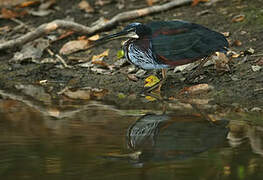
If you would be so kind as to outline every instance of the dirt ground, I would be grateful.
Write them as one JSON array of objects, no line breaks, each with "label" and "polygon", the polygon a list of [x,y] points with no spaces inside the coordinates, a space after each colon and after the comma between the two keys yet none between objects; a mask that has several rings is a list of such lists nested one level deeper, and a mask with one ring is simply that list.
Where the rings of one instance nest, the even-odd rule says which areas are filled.
[{"label": "dirt ground", "polygon": [[[166,98],[177,97],[180,90],[186,87],[201,83],[207,83],[215,88],[209,93],[204,93],[204,96],[212,97],[215,104],[225,105],[238,104],[244,107],[252,108],[255,107],[263,107],[263,68],[253,71],[252,66],[263,67],[263,21],[262,0],[221,0],[209,6],[201,3],[194,7],[187,5],[167,11],[122,23],[112,29],[108,30],[112,33],[122,29],[126,25],[134,21],[144,23],[159,20],[168,20],[181,19],[201,24],[219,32],[230,32],[230,38],[231,42],[238,40],[243,44],[240,46],[231,46],[230,49],[238,53],[243,52],[251,48],[256,52],[233,59],[229,65],[232,71],[223,73],[218,73],[213,66],[204,67],[203,72],[190,84],[185,83],[182,78],[187,76],[187,72],[178,72],[174,73],[172,69],[168,72],[168,78],[166,83],[162,89],[162,96]],[[37,64],[29,61],[17,62],[10,62],[14,54],[20,48],[1,51],[0,62],[0,85],[1,89],[6,89],[13,90],[16,84],[35,84],[42,80],[47,80],[48,84],[44,86],[45,90],[53,95],[53,97],[58,96],[58,92],[68,86],[74,89],[85,87],[100,88],[107,89],[110,93],[113,100],[121,93],[125,95],[134,94],[138,96],[143,89],[144,78],[155,72],[150,71],[136,81],[129,80],[126,73],[116,73],[111,75],[99,74],[92,71],[88,68],[79,67],[71,60],[67,56],[63,56],[67,64],[74,65],[73,68],[61,68],[53,64],[43,63]],[[143,1],[139,0],[127,1],[123,9],[116,11],[116,3],[108,4],[96,9],[96,13],[87,16],[78,6],[79,1],[71,0],[67,1],[59,0],[56,5],[60,9],[47,16],[39,17],[28,15],[18,19],[29,26],[35,27],[56,19],[72,18],[77,22],[89,26],[102,16],[108,18],[113,17],[116,13],[145,7],[148,5]],[[74,56],[86,58],[102,52],[107,49],[110,49],[110,53],[105,61],[110,64],[116,62],[117,57],[117,53],[121,48],[121,42],[117,40],[89,50],[74,53]],[[80,34],[73,35],[51,44],[50,48],[57,54],[64,43],[70,40],[76,39]],[[10,33],[1,37],[1,41],[18,37],[27,30],[18,32]],[[0,26],[8,25],[14,28],[18,25],[10,20],[4,19],[0,19]],[[246,18],[240,22],[232,22],[232,18],[241,14]],[[45,52],[42,58],[49,57],[49,53]],[[130,68],[129,64],[122,68]],[[91,1],[91,6],[95,2]],[[101,31],[101,35],[106,34]]]}]

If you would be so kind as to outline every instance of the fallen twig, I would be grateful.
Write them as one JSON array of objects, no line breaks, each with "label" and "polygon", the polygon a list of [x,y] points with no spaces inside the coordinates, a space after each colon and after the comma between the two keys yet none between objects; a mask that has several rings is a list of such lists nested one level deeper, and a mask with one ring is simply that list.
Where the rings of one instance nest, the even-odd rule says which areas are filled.
[{"label": "fallen twig", "polygon": [[48,48],[47,50],[48,52],[51,56],[55,56],[62,64],[65,68],[69,68],[71,66],[67,65],[67,64],[63,58],[57,54],[56,54],[52,51],[50,51],[52,50]]},{"label": "fallen twig", "polygon": [[19,46],[30,41],[38,38],[45,34],[47,34],[58,29],[59,28],[70,29],[76,32],[83,33],[89,35],[93,34],[98,31],[107,28],[111,27],[117,24],[117,23],[129,20],[148,15],[154,13],[161,12],[179,6],[190,3],[193,1],[191,0],[175,0],[168,3],[162,5],[158,5],[140,9],[136,10],[129,11],[118,14],[115,16],[110,20],[105,23],[97,25],[92,27],[88,27],[77,23],[63,20],[55,20],[51,22],[43,24],[38,27],[34,30],[16,39],[11,40],[4,43],[0,44],[0,50],[11,48],[17,46]]}]

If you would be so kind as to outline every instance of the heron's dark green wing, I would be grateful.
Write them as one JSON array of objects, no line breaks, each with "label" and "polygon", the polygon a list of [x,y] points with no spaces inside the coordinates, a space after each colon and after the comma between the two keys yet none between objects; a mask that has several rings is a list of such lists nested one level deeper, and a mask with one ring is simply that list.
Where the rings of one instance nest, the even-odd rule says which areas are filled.
[{"label": "heron's dark green wing", "polygon": [[167,22],[155,22],[148,24],[152,31],[152,47],[153,51],[157,56],[168,61],[176,63],[180,61],[186,60],[190,60],[199,59],[208,56],[217,51],[224,51],[225,48],[228,47],[228,43],[224,36],[220,33],[210,30],[207,28],[200,25],[183,21],[169,21]]}]

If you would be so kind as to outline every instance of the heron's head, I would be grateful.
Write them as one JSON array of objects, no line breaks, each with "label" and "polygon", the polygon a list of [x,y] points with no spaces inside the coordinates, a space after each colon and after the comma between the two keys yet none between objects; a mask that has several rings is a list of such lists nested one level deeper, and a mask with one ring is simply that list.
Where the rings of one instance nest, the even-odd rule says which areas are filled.
[{"label": "heron's head", "polygon": [[135,22],[128,25],[121,31],[117,33],[109,35],[97,40],[97,42],[102,42],[107,41],[113,39],[128,37],[129,38],[138,38],[151,33],[151,29],[146,26],[143,24]]}]

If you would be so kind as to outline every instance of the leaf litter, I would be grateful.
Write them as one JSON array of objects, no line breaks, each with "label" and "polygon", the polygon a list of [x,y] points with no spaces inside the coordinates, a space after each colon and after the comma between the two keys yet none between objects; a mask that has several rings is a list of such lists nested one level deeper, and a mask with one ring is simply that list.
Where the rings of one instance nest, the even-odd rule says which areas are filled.
[{"label": "leaf litter", "polygon": [[14,18],[21,17],[25,16],[28,12],[24,10],[20,11],[22,10],[16,10],[16,11],[4,8],[1,9],[1,14],[2,18],[6,19],[10,19]]},{"label": "leaf litter", "polygon": [[29,60],[33,62],[38,62],[38,60],[42,57],[43,53],[43,52],[49,45],[49,41],[42,38],[32,41],[28,43],[23,46],[20,52],[16,52],[11,60],[11,61],[20,62],[24,60]]},{"label": "leaf litter", "polygon": [[74,91],[69,89],[67,89],[63,92],[63,96],[64,95],[72,99],[88,100],[93,99],[99,100],[103,98],[108,92],[109,91],[105,89],[93,88],[89,87],[85,87]]},{"label": "leaf litter", "polygon": [[19,84],[15,85],[15,87],[16,89],[21,91],[23,93],[39,101],[42,101],[46,103],[50,103],[51,101],[51,95],[45,92],[44,88],[42,86],[32,85],[31,84],[27,85],[22,84]]},{"label": "leaf litter", "polygon": [[92,58],[92,63],[103,67],[107,68],[111,70],[113,70],[113,66],[111,65],[110,65],[104,61],[104,58],[108,56],[109,54],[109,49],[108,49],[103,52],[97,55],[94,55]]},{"label": "leaf litter", "polygon": [[198,94],[210,91],[214,89],[214,87],[208,84],[199,84],[195,85],[188,87],[183,88],[179,93],[179,95],[188,94]]},{"label": "leaf litter", "polygon": [[[77,39],[79,40],[75,40],[69,41],[63,45],[63,46],[60,50],[60,54],[66,55],[83,50],[90,48],[92,40],[93,41],[97,41],[95,40],[99,39],[99,35],[96,35],[92,36],[87,39],[86,36],[82,36]],[[61,39],[66,37],[72,34],[73,32],[71,31],[69,31],[61,35],[58,39]]]},{"label": "leaf litter", "polygon": [[241,14],[237,15],[232,18],[232,22],[234,22],[235,23],[244,21],[245,17],[245,15],[244,14]]},{"label": "leaf litter", "polygon": [[95,11],[93,7],[89,4],[90,3],[85,0],[82,0],[78,5],[81,10],[83,10],[88,13],[94,13]]},{"label": "leaf litter", "polygon": [[63,45],[64,46],[60,49],[59,53],[65,55],[66,55],[82,50],[88,49],[88,48],[90,44],[90,42],[91,41],[83,39],[85,40],[76,40],[70,41]]}]

